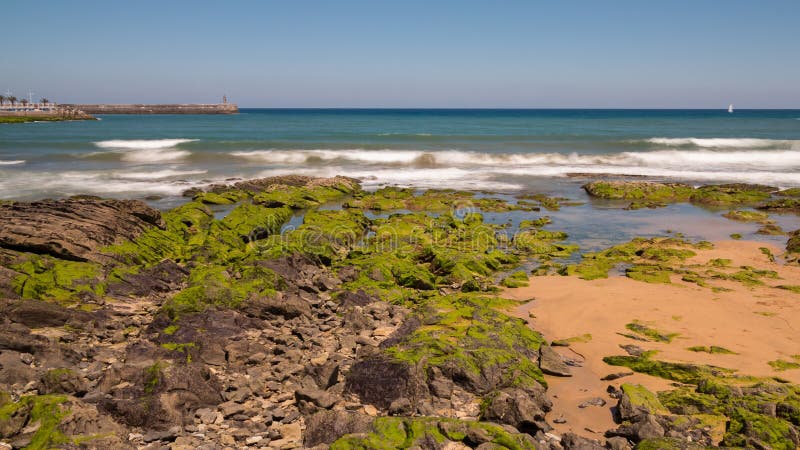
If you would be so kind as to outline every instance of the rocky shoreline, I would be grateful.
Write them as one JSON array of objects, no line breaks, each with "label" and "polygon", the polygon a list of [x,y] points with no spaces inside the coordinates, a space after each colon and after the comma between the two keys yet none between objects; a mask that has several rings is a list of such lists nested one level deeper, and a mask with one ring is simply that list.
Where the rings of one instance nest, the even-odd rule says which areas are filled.
[{"label": "rocky shoreline", "polygon": [[[568,375],[567,362],[511,311],[522,303],[503,298],[499,286],[526,285],[527,274],[517,272],[522,261],[538,260],[542,272],[596,273],[620,261],[618,253],[571,268],[551,262],[577,252],[564,232],[544,229],[548,222],[538,211],[570,206],[566,201],[541,195],[522,195],[513,202],[467,192],[384,188],[368,194],[355,179],[285,176],[214,186],[189,193],[193,200],[163,213],[137,201],[79,197],[62,200],[0,203],[0,440],[5,448],[147,448],[152,449],[297,448],[556,449],[701,448],[712,445],[797,446],[800,390],[790,383],[766,400],[754,394],[717,412],[715,417],[732,417],[721,438],[718,427],[690,415],[685,403],[671,402],[684,410],[667,409],[653,394],[631,384],[612,391],[619,424],[601,441],[552,431],[545,373]],[[525,211],[533,218],[509,238],[503,225],[485,224],[481,211]],[[640,356],[612,361],[637,371],[655,371],[656,361]],[[672,195],[638,196],[634,200],[684,201],[692,195],[670,185]],[[770,192],[756,200],[770,207],[793,207],[788,203],[769,203]],[[765,427],[781,426],[773,440],[760,434]],[[300,226],[286,227],[295,214],[304,214]],[[225,205],[226,215],[218,218],[211,209]],[[789,241],[788,251],[797,253],[796,234]],[[774,404],[773,413],[761,411],[768,400]],[[716,387],[729,382],[715,375]],[[737,192],[764,191],[739,187]]]}]

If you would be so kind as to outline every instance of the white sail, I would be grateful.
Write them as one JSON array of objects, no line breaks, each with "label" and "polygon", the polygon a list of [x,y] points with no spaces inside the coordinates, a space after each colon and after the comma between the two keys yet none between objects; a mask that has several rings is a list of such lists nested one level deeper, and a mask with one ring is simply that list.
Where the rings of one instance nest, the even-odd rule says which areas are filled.
[{"label": "white sail", "polygon": [[734,109],[733,104],[729,104],[728,111],[729,113],[733,113],[734,111]]}]

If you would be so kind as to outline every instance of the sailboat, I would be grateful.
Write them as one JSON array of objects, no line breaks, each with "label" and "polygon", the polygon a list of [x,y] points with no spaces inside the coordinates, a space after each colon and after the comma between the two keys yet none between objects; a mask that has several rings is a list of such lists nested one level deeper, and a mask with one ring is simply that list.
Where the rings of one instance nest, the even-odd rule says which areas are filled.
[{"label": "sailboat", "polygon": [[728,113],[732,113],[734,112],[734,108],[733,104],[729,104],[728,111]]}]

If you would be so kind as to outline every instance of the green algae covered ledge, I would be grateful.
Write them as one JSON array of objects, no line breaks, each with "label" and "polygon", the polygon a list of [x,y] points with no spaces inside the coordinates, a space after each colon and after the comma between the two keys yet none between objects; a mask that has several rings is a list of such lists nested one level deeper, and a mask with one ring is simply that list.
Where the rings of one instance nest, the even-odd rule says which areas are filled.
[{"label": "green algae covered ledge", "polygon": [[[290,176],[245,181],[194,191],[190,202],[161,213],[141,203],[87,198],[0,204],[0,278],[4,298],[0,310],[8,319],[0,330],[0,344],[11,356],[0,384],[0,438],[37,448],[81,444],[120,448],[174,442],[197,447],[201,445],[356,448],[459,448],[562,449],[593,448],[590,440],[572,433],[553,435],[543,353],[558,358],[537,331],[511,313],[521,302],[503,298],[501,286],[526,286],[532,264],[539,274],[575,274],[587,279],[607,277],[612,267],[625,263],[627,277],[652,283],[667,283],[677,274],[702,286],[720,278],[754,286],[773,274],[716,260],[697,268],[687,261],[711,244],[674,238],[636,239],[567,264],[560,263],[580,250],[542,211],[571,206],[571,202],[534,193],[513,201],[461,191],[388,188],[366,193],[355,179]],[[720,368],[664,362],[645,354],[637,356],[608,356],[607,363],[683,383],[678,389],[654,394],[637,385],[624,385],[615,395],[621,415],[616,428],[601,431],[621,448],[684,448],[688,445],[767,445],[782,449],[797,436],[797,386],[774,379],[754,379]],[[680,336],[634,320],[626,329],[640,339],[669,343]],[[495,211],[526,215],[517,230],[484,219]],[[50,238],[37,240],[27,224],[48,217]],[[675,186],[658,200],[691,199],[696,190]],[[36,431],[25,425],[38,422]]]}]

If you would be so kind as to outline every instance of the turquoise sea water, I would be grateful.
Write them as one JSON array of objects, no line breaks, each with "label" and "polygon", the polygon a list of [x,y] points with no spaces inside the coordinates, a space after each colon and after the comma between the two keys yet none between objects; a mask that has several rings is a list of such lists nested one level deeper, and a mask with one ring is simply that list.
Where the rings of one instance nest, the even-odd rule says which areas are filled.
[{"label": "turquoise sea water", "polygon": [[109,196],[177,198],[186,188],[232,179],[291,173],[326,175],[342,174],[361,178],[368,188],[385,184],[489,190],[508,192],[583,182],[567,176],[576,173],[608,173],[646,176],[661,180],[678,180],[697,184],[736,181],[765,183],[783,187],[800,186],[800,110],[706,110],[304,110],[244,109],[241,114],[228,116],[138,115],[105,115],[101,121],[0,125],[0,199],[30,199],[86,193]]}]

